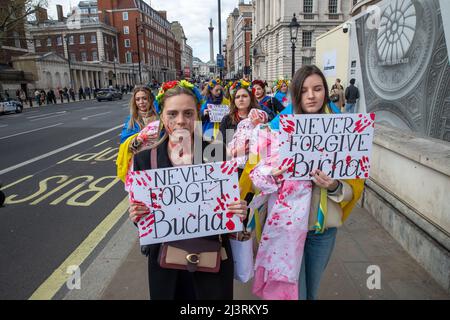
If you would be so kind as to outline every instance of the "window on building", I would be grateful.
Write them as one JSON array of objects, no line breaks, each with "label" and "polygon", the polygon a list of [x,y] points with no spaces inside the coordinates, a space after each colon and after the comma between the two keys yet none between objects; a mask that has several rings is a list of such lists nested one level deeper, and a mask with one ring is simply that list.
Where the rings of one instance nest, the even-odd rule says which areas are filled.
[{"label": "window on building", "polygon": [[313,64],[313,57],[302,57],[302,66],[305,65],[309,65]]},{"label": "window on building", "polygon": [[125,47],[128,48],[130,47],[130,39],[125,39],[124,42]]},{"label": "window on building", "polygon": [[62,38],[63,37],[59,36],[57,38],[57,44],[58,46],[62,46]]},{"label": "window on building", "polygon": [[87,53],[84,51],[82,51],[81,54],[81,60],[84,61],[82,62],[87,61]]},{"label": "window on building", "polygon": [[47,46],[51,46],[52,44],[51,38],[47,38]]},{"label": "window on building", "polygon": [[304,19],[314,19],[314,15],[312,14],[313,10],[313,0],[304,0],[303,9],[304,15]]},{"label": "window on building", "polygon": [[20,48],[21,48],[21,46],[19,34],[19,33],[15,31],[14,30],[13,35],[15,42],[15,47]]},{"label": "window on building", "polygon": [[125,59],[126,63],[132,63],[132,57],[131,52],[127,51],[126,54]]},{"label": "window on building", "polygon": [[98,61],[98,55],[97,51],[93,51],[92,54],[92,60],[94,61]]},{"label": "window on building", "polygon": [[122,15],[124,21],[127,21],[128,19],[128,12],[123,12]]},{"label": "window on building", "polygon": [[74,37],[72,34],[69,38],[69,44],[72,45],[74,44]]},{"label": "window on building", "polygon": [[312,31],[303,31],[302,34],[302,46],[305,47],[311,47],[312,45]]},{"label": "window on building", "polygon": [[123,29],[123,33],[125,34],[129,34],[129,26],[124,26]]},{"label": "window on building", "polygon": [[339,19],[339,15],[337,13],[338,4],[338,0],[329,0],[329,7],[328,5],[329,13],[329,17],[330,21],[331,19],[336,20],[334,19]]},{"label": "window on building", "polygon": [[90,11],[91,14],[97,14],[98,10],[97,12],[97,8],[91,8]]},{"label": "window on building", "polygon": [[76,58],[76,54],[74,53],[70,53],[70,60],[72,61],[76,61],[77,59]]},{"label": "window on building", "polygon": [[80,44],[85,44],[85,36],[84,35],[80,35]]},{"label": "window on building", "polygon": [[41,41],[42,40],[36,39],[35,44],[36,42],[36,47],[41,47]]},{"label": "window on building", "polygon": [[91,43],[96,43],[96,35],[91,35]]}]

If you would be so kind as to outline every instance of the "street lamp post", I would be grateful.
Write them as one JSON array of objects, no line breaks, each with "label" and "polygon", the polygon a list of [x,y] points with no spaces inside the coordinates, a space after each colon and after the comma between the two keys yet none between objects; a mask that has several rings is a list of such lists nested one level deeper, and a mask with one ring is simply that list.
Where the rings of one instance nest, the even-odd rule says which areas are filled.
[{"label": "street lamp post", "polygon": [[290,34],[292,46],[292,77],[294,76],[295,72],[295,50],[296,48],[295,43],[297,42],[298,30],[299,26],[300,26],[296,18],[296,16],[294,12],[290,25],[289,23]]},{"label": "street lamp post", "polygon": [[73,88],[73,84],[71,72],[71,60],[69,48],[69,37],[66,35],[64,35],[65,40],[66,44],[67,52],[68,59],[69,71],[70,87]]},{"label": "street lamp post", "polygon": [[[219,41],[219,53],[221,57],[222,55],[222,49],[221,26],[221,0],[218,0],[218,23]],[[220,79],[222,79],[222,69],[220,66],[219,69]]]},{"label": "street lamp post", "polygon": [[114,57],[114,76],[115,84],[117,87],[117,80],[116,67],[117,57]]}]

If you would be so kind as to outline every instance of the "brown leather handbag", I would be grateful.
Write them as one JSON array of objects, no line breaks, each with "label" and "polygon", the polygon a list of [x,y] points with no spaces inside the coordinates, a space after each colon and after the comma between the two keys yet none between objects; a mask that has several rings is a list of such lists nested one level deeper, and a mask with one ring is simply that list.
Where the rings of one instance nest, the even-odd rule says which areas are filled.
[{"label": "brown leather handbag", "polygon": [[158,259],[159,265],[163,268],[186,270],[190,272],[208,272],[215,273],[219,272],[221,260],[225,260],[227,257],[220,238],[215,239],[201,238],[197,238],[193,239],[188,239],[161,244],[160,251]]}]

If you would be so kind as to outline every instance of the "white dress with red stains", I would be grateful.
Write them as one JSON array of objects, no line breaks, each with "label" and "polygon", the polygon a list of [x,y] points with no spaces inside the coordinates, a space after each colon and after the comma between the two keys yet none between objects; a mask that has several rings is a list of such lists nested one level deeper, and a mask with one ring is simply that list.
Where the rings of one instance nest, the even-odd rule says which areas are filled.
[{"label": "white dress with red stains", "polygon": [[304,246],[308,230],[308,221],[312,191],[312,185],[310,181],[289,181],[284,179],[284,174],[274,178],[271,170],[279,166],[278,135],[272,135],[271,147],[266,158],[263,158],[250,174],[251,181],[262,192],[254,198],[254,202],[268,201],[267,216],[257,254],[255,265],[255,274],[253,286],[253,293],[261,298],[271,300],[298,300],[298,281],[302,260]]}]

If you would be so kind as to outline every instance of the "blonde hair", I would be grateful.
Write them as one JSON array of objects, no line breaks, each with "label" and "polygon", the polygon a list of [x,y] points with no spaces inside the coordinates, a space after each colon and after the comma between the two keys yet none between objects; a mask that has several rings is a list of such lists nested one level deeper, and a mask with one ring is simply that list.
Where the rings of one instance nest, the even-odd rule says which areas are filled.
[{"label": "blonde hair", "polygon": [[130,119],[128,125],[128,129],[133,129],[137,124],[141,131],[145,125],[144,120],[139,113],[138,110],[135,99],[137,92],[145,92],[147,95],[149,103],[149,110],[146,111],[149,113],[150,122],[158,119],[158,116],[153,104],[154,102],[154,97],[151,91],[148,87],[142,86],[137,86],[133,91],[132,96],[129,103],[130,115]]}]

